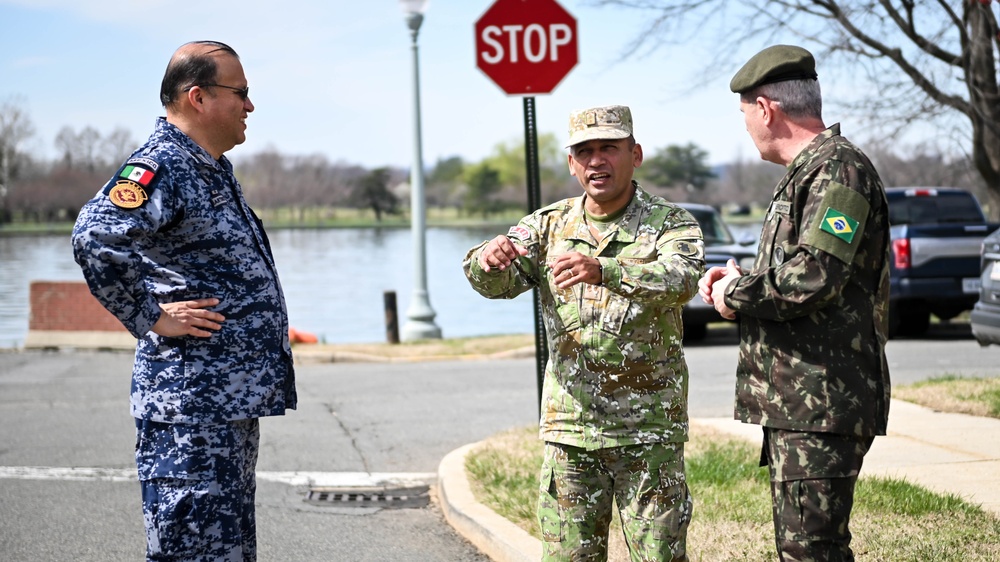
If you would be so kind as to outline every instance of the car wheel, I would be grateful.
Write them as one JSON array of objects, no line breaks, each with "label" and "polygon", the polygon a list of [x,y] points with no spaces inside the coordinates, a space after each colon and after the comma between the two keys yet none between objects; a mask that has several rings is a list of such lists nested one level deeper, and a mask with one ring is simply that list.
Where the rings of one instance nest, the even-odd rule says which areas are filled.
[{"label": "car wheel", "polygon": [[683,324],[683,341],[699,341],[705,339],[707,336],[707,324]]},{"label": "car wheel", "polygon": [[895,303],[890,308],[889,337],[902,336],[921,336],[927,332],[930,322],[930,313],[927,307],[922,302],[909,302]]}]

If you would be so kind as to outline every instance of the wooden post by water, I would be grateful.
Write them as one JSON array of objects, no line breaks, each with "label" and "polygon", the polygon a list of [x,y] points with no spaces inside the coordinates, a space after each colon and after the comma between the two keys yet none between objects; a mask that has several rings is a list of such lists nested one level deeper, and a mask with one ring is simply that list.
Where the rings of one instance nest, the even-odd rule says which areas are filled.
[{"label": "wooden post by water", "polygon": [[398,324],[396,293],[393,291],[384,291],[384,298],[385,320],[387,342],[391,344],[396,344],[400,343]]}]

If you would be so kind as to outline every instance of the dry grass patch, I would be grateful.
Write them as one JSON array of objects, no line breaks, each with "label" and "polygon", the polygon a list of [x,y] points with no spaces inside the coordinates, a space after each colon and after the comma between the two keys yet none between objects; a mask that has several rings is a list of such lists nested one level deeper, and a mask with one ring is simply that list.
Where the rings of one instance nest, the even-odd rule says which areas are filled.
[{"label": "dry grass patch", "polygon": [[984,417],[1000,418],[1000,378],[966,378],[954,376],[945,376],[903,386],[893,387],[892,392],[893,398],[909,401],[942,412],[960,413]]},{"label": "dry grass patch", "polygon": [[308,346],[308,350],[315,353],[330,352],[344,352],[386,358],[442,358],[478,355],[491,355],[516,350],[534,345],[534,336],[530,334],[520,334],[465,338],[458,338],[426,340],[396,344],[380,343],[334,344],[322,344]]}]

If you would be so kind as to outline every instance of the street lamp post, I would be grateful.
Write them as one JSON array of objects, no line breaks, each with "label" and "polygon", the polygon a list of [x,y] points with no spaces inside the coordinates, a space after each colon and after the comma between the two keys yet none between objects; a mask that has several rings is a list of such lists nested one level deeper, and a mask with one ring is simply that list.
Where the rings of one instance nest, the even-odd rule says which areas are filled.
[{"label": "street lamp post", "polygon": [[400,4],[406,17],[406,21],[411,33],[413,69],[414,158],[411,173],[411,226],[414,245],[414,260],[415,264],[413,293],[407,312],[407,322],[402,328],[401,340],[406,341],[441,338],[441,329],[434,324],[435,313],[430,304],[427,286],[425,240],[426,216],[422,151],[418,51],[417,36],[430,0],[400,0]]}]

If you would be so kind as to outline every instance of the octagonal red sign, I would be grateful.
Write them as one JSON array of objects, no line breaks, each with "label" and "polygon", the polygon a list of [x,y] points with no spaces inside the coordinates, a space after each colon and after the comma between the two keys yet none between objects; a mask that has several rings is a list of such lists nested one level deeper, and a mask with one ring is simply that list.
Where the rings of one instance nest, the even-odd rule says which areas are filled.
[{"label": "octagonal red sign", "polygon": [[475,23],[475,39],[477,67],[490,78],[506,93],[512,95],[533,95],[550,93],[578,62],[577,31],[575,18],[554,0],[496,0]]}]

